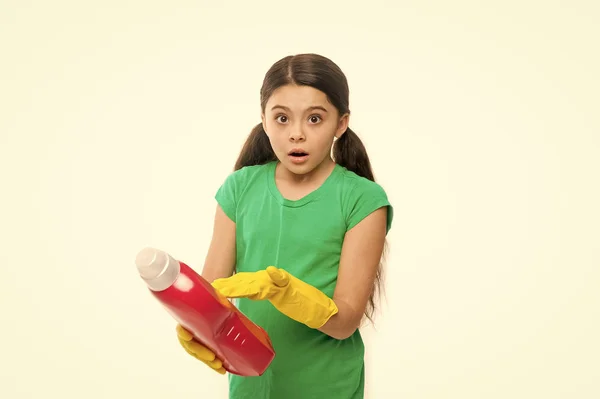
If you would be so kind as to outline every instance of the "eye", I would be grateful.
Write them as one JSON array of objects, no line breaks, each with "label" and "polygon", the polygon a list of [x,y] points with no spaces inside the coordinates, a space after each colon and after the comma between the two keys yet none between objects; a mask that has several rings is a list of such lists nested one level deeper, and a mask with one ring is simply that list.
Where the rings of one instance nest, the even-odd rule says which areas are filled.
[{"label": "eye", "polygon": [[283,115],[279,115],[274,119],[280,123],[287,123],[288,120],[287,116]]},{"label": "eye", "polygon": [[316,124],[320,122],[321,121],[321,117],[318,115],[312,115],[309,119],[310,123]]}]

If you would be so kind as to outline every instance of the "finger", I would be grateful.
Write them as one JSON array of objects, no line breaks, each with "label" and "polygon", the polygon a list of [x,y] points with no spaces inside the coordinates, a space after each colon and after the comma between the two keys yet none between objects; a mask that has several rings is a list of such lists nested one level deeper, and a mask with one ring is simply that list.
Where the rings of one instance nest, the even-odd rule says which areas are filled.
[{"label": "finger", "polygon": [[198,359],[209,362],[214,361],[216,357],[214,352],[209,349],[205,346],[195,341],[191,341],[186,344],[186,346]]},{"label": "finger", "polygon": [[180,344],[185,350],[189,354],[195,356],[192,351],[191,351],[189,347],[190,343],[190,341],[186,341],[180,338],[178,338],[178,341]]},{"label": "finger", "polygon": [[207,361],[212,361],[215,359],[215,355],[210,349],[194,340],[188,341],[178,338],[180,344],[187,352],[200,360]]},{"label": "finger", "polygon": [[275,284],[276,285],[280,287],[283,287],[287,285],[289,281],[289,279],[288,275],[284,271],[273,266],[269,266],[266,270],[268,274],[271,279]]},{"label": "finger", "polygon": [[251,297],[255,296],[261,292],[256,284],[241,283],[237,283],[230,281],[223,280],[221,281],[216,280],[212,282],[212,286],[224,296],[229,298]]},{"label": "finger", "polygon": [[201,356],[189,349],[189,342],[181,340],[179,340],[181,345],[187,354],[196,359],[202,362],[212,369],[216,371],[220,374],[225,374],[226,371],[221,360],[213,356],[215,358],[212,360],[207,360],[204,355],[204,351],[202,351]]},{"label": "finger", "polygon": [[222,361],[220,359],[216,358],[214,360],[210,361],[205,361],[206,364],[210,367],[216,370],[217,370],[223,367]]},{"label": "finger", "polygon": [[216,371],[220,374],[225,374],[226,372],[225,367],[224,369],[222,362],[218,359],[213,360],[215,361],[206,361],[202,360],[202,362],[206,364],[207,366]]},{"label": "finger", "polygon": [[182,345],[187,354],[199,361],[203,362],[205,364],[209,367],[215,370],[220,372],[220,370],[226,371],[223,367],[222,362],[218,359],[214,359],[213,361],[209,361],[202,358],[198,356],[184,345]]},{"label": "finger", "polygon": [[193,338],[192,334],[179,324],[177,324],[176,329],[178,337],[185,341],[191,341]]},{"label": "finger", "polygon": [[180,340],[180,344],[187,354],[193,357],[198,360],[203,361],[201,362],[207,363],[207,361],[198,357],[189,347],[189,342],[184,341]]},{"label": "finger", "polygon": [[[193,352],[189,350],[186,346],[182,344],[182,346],[186,353],[191,356],[197,359],[197,358]],[[200,360],[199,358],[198,360]]]},{"label": "finger", "polygon": [[214,280],[213,279],[213,285],[216,281],[218,284],[227,283],[236,283],[236,284],[244,281],[248,279],[252,274],[251,272],[238,272],[228,277],[219,278]]}]

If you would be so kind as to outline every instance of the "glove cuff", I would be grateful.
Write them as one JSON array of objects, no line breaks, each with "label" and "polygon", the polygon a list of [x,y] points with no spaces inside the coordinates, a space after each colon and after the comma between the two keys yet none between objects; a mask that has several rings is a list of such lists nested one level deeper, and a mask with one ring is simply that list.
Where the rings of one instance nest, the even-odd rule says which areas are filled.
[{"label": "glove cuff", "polygon": [[287,288],[281,292],[285,293],[283,298],[279,301],[271,299],[276,307],[291,318],[306,325],[311,328],[316,329],[321,327],[333,316],[338,313],[338,308],[334,301],[321,291],[315,287],[299,279],[282,269],[276,269],[281,273],[285,274],[285,277],[288,281]]}]

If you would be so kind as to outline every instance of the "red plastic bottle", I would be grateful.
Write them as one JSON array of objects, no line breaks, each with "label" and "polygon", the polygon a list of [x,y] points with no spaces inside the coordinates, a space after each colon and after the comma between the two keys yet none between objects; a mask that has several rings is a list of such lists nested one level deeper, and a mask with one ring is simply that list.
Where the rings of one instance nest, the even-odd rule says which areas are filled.
[{"label": "red plastic bottle", "polygon": [[275,353],[267,333],[243,314],[226,298],[213,288],[211,284],[184,263],[176,260],[167,253],[153,248],[145,248],[138,253],[135,262],[140,275],[155,298],[163,305],[173,318],[192,334],[198,341],[214,352],[223,363],[224,368],[230,373],[243,376],[258,376],[263,374],[273,360]]}]

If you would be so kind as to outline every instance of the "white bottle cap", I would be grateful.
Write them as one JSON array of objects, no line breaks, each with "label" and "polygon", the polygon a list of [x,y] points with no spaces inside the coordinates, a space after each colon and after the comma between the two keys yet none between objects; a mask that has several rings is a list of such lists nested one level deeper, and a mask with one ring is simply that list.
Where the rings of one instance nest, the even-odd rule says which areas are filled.
[{"label": "white bottle cap", "polygon": [[141,250],[137,255],[135,261],[138,271],[141,277],[152,291],[161,291],[171,286],[175,281],[179,275],[180,271],[180,265],[178,261],[173,258],[166,252],[153,248],[148,247]]}]

